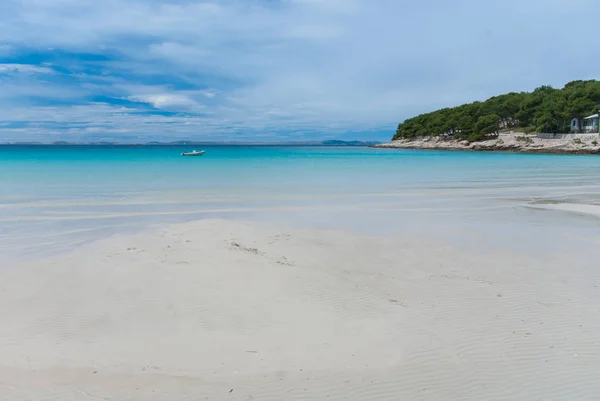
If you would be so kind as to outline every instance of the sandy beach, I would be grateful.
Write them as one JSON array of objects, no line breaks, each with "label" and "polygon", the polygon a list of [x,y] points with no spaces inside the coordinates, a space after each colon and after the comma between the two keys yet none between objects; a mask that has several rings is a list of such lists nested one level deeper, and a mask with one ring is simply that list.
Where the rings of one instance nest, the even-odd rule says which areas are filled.
[{"label": "sandy beach", "polygon": [[0,11],[0,401],[600,401],[600,53],[596,51],[598,0],[508,1],[229,0],[3,0]]},{"label": "sandy beach", "polygon": [[599,270],[553,256],[532,258],[506,251],[498,254],[470,252],[423,238],[371,238],[348,232],[289,229],[266,224],[214,220],[158,227],[138,234],[114,236],[50,258],[0,270],[0,399],[5,400],[381,400],[591,400],[600,394],[598,340]]}]

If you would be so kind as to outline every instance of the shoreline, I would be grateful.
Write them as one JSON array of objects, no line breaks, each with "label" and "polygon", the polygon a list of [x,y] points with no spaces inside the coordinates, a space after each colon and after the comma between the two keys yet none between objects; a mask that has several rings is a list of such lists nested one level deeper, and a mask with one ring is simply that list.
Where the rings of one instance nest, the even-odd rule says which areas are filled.
[{"label": "shoreline", "polygon": [[396,140],[386,143],[373,146],[373,148],[390,149],[448,150],[469,151],[475,151],[546,154],[566,154],[589,155],[600,154],[600,136],[587,134],[579,135],[575,134],[570,138],[551,139],[541,138],[530,135],[510,133],[512,134],[501,134],[496,138],[484,141],[472,142],[461,140],[438,137],[424,137]]}]

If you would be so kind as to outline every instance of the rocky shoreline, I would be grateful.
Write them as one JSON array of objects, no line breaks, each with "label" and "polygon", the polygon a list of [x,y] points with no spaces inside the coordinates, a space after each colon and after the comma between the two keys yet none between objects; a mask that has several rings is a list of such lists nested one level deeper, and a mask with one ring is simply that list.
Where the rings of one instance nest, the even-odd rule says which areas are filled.
[{"label": "rocky shoreline", "polygon": [[600,154],[600,138],[598,134],[580,134],[568,135],[558,139],[541,138],[534,135],[529,135],[515,133],[503,134],[491,140],[473,142],[443,137],[422,137],[411,139],[403,139],[373,146],[377,148],[412,149],[451,150],[494,151],[532,153],[565,154]]}]

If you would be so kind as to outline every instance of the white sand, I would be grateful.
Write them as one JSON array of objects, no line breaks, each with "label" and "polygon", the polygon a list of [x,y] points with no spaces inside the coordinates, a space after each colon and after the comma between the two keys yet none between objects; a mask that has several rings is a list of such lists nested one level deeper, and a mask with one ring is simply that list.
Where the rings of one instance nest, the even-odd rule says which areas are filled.
[{"label": "white sand", "polygon": [[469,254],[431,242],[370,239],[347,233],[292,231],[225,221],[204,221],[131,236],[120,236],[82,247],[71,254],[0,271],[0,400],[505,400],[591,400],[600,398],[600,295],[598,287],[600,271],[556,258],[531,260],[508,252],[496,255]]}]

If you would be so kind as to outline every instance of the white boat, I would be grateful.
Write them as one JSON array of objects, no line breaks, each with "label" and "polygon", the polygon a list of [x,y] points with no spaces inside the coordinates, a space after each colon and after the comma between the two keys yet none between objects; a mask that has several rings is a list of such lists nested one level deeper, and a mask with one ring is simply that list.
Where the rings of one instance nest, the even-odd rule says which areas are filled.
[{"label": "white boat", "polygon": [[194,150],[190,152],[183,152],[182,151],[181,156],[201,156],[205,154],[205,152],[204,150],[198,151]]}]

